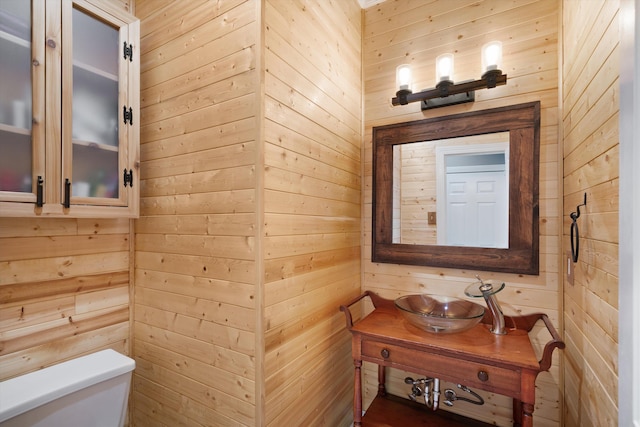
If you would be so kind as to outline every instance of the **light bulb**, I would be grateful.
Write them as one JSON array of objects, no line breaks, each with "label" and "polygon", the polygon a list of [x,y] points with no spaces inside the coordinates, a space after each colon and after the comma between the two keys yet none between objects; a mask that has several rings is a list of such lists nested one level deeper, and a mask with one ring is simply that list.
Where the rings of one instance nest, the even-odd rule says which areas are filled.
[{"label": "light bulb", "polygon": [[403,65],[398,66],[396,70],[396,86],[399,91],[411,91],[412,81],[412,77],[410,65],[406,64],[401,64]]},{"label": "light bulb", "polygon": [[484,45],[482,49],[482,62],[483,72],[500,69],[501,64],[502,60],[502,43],[499,41],[493,41]]},{"label": "light bulb", "polygon": [[436,85],[442,81],[453,81],[453,71],[454,61],[453,54],[447,54],[449,53],[440,55],[436,58]]}]

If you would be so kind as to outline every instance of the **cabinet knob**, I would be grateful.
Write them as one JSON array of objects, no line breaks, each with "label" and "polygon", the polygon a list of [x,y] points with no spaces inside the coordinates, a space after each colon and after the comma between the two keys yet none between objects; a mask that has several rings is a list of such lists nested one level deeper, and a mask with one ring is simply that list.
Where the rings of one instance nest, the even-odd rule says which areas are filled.
[{"label": "cabinet knob", "polygon": [[381,356],[385,359],[387,359],[390,355],[390,353],[388,349],[385,348],[381,350]]},{"label": "cabinet knob", "polygon": [[488,373],[486,371],[480,370],[477,375],[479,380],[484,382],[488,381],[489,377]]}]

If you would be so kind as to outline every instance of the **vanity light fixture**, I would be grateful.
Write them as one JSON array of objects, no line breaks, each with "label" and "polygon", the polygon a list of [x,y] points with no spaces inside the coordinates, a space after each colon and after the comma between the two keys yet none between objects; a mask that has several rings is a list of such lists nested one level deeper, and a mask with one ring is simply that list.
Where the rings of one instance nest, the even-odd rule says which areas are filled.
[{"label": "vanity light fixture", "polygon": [[502,59],[502,42],[494,41],[484,45],[482,49],[482,64],[483,74],[479,80],[471,80],[458,83],[453,82],[454,61],[452,54],[444,54],[436,57],[436,83],[435,88],[427,89],[417,93],[412,93],[412,77],[410,65],[404,64],[397,67],[396,72],[396,85],[398,89],[396,97],[392,98],[392,105],[405,105],[412,102],[421,101],[422,110],[469,102],[473,102],[475,98],[475,90],[493,88],[497,86],[506,84],[507,75],[502,73],[500,68]]}]

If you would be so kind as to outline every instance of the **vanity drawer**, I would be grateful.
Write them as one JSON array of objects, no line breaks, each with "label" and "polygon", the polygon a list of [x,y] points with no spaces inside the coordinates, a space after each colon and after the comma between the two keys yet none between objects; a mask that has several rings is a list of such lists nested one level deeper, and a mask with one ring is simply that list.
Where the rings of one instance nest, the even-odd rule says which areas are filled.
[{"label": "vanity drawer", "polygon": [[363,339],[361,345],[361,353],[364,360],[387,366],[396,366],[418,374],[422,374],[465,385],[512,396],[519,396],[521,379],[519,370],[498,367],[457,358],[419,351],[385,343]]}]

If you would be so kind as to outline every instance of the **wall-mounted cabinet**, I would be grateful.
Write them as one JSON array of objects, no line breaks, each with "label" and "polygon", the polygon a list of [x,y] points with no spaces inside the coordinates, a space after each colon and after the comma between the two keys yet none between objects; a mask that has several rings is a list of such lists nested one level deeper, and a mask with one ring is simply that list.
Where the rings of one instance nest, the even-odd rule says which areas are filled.
[{"label": "wall-mounted cabinet", "polygon": [[97,217],[136,217],[139,209],[139,22],[135,17],[110,6],[107,2],[82,0],[3,0],[0,4],[0,68],[2,72],[0,98],[0,216]]}]

